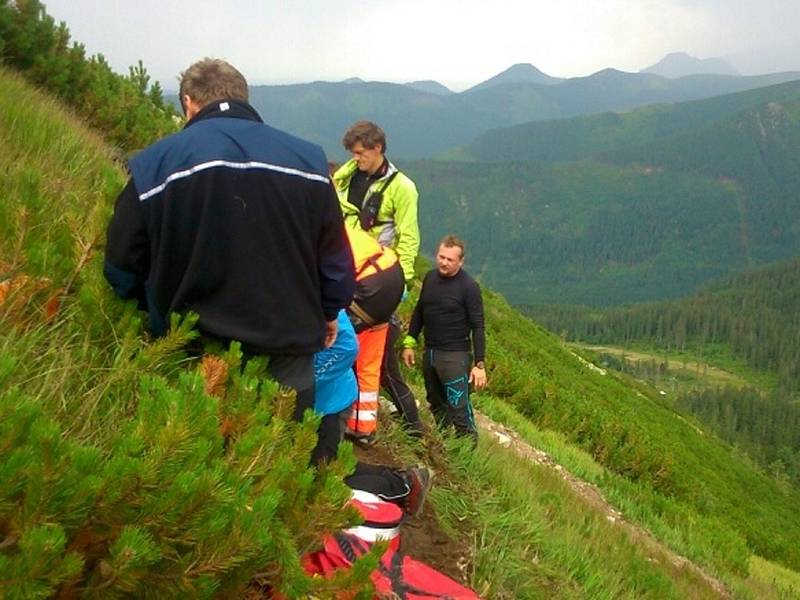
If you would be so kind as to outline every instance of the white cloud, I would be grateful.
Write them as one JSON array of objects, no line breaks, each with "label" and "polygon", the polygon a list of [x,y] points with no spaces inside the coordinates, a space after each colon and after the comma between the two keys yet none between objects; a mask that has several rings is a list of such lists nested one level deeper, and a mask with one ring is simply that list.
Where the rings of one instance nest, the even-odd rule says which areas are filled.
[{"label": "white cloud", "polygon": [[[554,76],[582,76],[609,66],[634,72],[655,62],[669,52],[682,50],[701,57],[734,55],[751,52],[766,45],[796,47],[795,28],[800,19],[800,2],[793,0],[551,0],[408,0],[401,2],[382,0],[341,0],[335,4],[321,0],[293,2],[268,1],[262,2],[193,0],[190,4],[143,0],[113,3],[99,0],[49,0],[47,10],[59,20],[65,20],[75,39],[86,44],[89,53],[103,53],[115,68],[122,71],[141,58],[152,75],[173,89],[179,72],[198,58],[211,55],[232,61],[253,83],[307,81],[317,79],[338,80],[353,76],[393,81],[432,78],[459,89],[480,82],[517,62],[529,62]],[[777,51],[771,59],[782,64],[774,69],[800,68],[800,58]]]}]

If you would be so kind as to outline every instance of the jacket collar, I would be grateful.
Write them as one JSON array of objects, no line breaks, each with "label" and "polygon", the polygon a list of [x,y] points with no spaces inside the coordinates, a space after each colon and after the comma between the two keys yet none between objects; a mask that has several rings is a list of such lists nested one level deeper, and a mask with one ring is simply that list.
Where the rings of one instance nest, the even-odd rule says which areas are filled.
[{"label": "jacket collar", "polygon": [[[346,188],[350,180],[357,170],[357,164],[355,159],[350,159],[339,168],[333,175],[333,180],[336,188],[342,190]],[[396,171],[398,171],[397,167],[390,161],[386,158],[385,171],[382,176],[372,182],[373,183],[384,180],[390,176]]]},{"label": "jacket collar", "polygon": [[205,106],[190,120],[185,124],[184,129],[200,121],[212,118],[236,118],[264,122],[254,108],[246,102],[234,99],[221,99],[212,101]]}]

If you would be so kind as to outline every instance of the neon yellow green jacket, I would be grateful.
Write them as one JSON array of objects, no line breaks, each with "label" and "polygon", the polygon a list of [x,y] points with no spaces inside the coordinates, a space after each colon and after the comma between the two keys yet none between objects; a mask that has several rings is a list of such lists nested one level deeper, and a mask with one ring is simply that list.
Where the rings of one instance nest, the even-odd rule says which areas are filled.
[{"label": "neon yellow green jacket", "polygon": [[[377,216],[377,224],[369,231],[370,235],[378,240],[382,245],[392,248],[398,256],[406,282],[414,277],[414,262],[419,250],[420,238],[418,220],[418,194],[415,183],[400,171],[383,193],[383,200]],[[358,216],[359,208],[349,203],[347,199],[350,180],[357,168],[356,161],[351,159],[340,167],[332,177],[336,189],[346,225],[355,229],[360,228]],[[382,189],[385,180],[398,170],[390,161],[385,175],[372,184],[367,194]]]}]

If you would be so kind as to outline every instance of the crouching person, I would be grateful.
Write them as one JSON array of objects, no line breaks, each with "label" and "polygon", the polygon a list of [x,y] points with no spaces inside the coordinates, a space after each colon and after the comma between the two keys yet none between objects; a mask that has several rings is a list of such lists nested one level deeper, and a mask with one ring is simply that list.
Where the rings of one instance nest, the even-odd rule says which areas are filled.
[{"label": "crouching person", "polygon": [[[316,389],[315,410],[323,416],[318,432],[318,443],[312,454],[312,464],[317,465],[335,458],[339,444],[342,440],[353,403],[358,395],[358,388],[352,367],[359,352],[356,333],[346,313],[343,309],[338,316],[338,334],[332,346],[316,354],[314,358],[315,384]],[[356,465],[354,473],[345,479],[345,483],[354,490],[367,491],[400,506],[411,516],[419,514],[431,482],[431,471],[424,467],[413,467],[401,470],[382,465],[371,465],[360,462]]]},{"label": "crouching person", "polygon": [[[348,312],[358,337],[359,350],[356,364],[359,392],[348,422],[347,433],[362,443],[373,443],[377,429],[377,413],[381,371],[389,328],[388,322],[401,300],[405,287],[403,271],[396,255],[391,249],[385,247],[365,232],[359,229],[345,228],[354,258],[356,278],[356,290]],[[404,417],[414,430],[422,431],[415,403],[412,408],[404,409]]]}]

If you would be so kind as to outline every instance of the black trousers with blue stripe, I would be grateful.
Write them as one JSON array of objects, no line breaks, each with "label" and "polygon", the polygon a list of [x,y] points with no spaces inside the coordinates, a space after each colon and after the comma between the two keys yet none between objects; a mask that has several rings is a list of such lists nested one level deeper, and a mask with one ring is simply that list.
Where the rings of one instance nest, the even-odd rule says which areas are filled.
[{"label": "black trousers with blue stripe", "polygon": [[441,427],[453,426],[458,434],[472,437],[477,441],[477,430],[469,394],[469,375],[473,358],[468,351],[449,351],[426,348],[424,352],[423,365],[423,373],[427,397],[432,413]]}]

